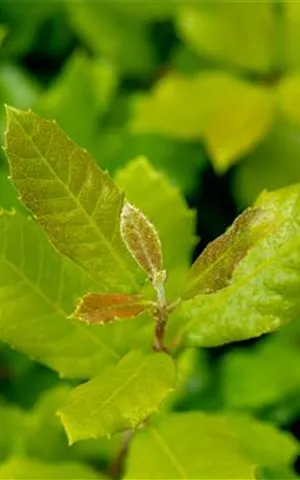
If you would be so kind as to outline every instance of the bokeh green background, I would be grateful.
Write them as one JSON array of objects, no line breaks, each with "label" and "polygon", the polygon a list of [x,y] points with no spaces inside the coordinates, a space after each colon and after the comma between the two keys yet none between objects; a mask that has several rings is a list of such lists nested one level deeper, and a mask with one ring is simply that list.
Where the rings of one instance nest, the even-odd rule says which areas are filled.
[{"label": "bokeh green background", "polygon": [[[276,1],[157,1],[24,1],[2,1],[0,7],[0,134],[2,144],[5,126],[3,103],[20,108],[31,108],[47,118],[55,119],[79,145],[89,150],[101,167],[112,173],[139,155],[145,155],[156,168],[166,174],[172,184],[179,186],[191,206],[197,210],[197,232],[202,240],[196,247],[195,254],[226,228],[243,208],[250,204],[263,189],[273,189],[300,181],[300,2]],[[300,325],[296,321],[281,331],[258,340],[210,350],[199,350],[176,408],[202,409],[210,411],[246,411],[260,418],[269,420],[297,436],[300,419]],[[108,463],[115,446],[104,442],[84,442],[79,446],[68,449],[63,431],[52,414],[68,389],[68,384],[59,380],[53,372],[1,344],[0,349],[0,461],[4,461],[13,451],[25,451],[35,458],[48,461],[83,460],[99,468]],[[14,191],[7,177],[6,159],[0,153],[0,206],[20,208]]]}]

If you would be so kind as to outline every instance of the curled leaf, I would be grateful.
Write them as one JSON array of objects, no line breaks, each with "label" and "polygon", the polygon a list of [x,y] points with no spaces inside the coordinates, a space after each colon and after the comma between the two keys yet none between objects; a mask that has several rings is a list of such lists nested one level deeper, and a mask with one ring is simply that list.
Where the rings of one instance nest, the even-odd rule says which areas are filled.
[{"label": "curled leaf", "polygon": [[264,238],[271,228],[274,227],[273,216],[266,210],[259,208],[249,208],[238,217],[230,228],[222,235],[208,245],[192,266],[188,276],[187,287],[184,294],[184,298],[191,298],[196,295],[201,294],[213,293],[229,285],[234,270],[246,255],[251,247]]},{"label": "curled leaf", "polygon": [[77,319],[90,324],[104,324],[123,319],[135,317],[152,308],[152,302],[148,301],[141,295],[135,294],[131,295],[121,294],[104,294],[92,293],[86,295],[82,298],[73,315]]},{"label": "curled leaf", "polygon": [[121,234],[127,248],[140,267],[147,273],[150,278],[154,278],[157,272],[161,270],[162,266],[162,249],[160,239],[154,226],[142,212],[128,202],[125,202],[121,215]]}]

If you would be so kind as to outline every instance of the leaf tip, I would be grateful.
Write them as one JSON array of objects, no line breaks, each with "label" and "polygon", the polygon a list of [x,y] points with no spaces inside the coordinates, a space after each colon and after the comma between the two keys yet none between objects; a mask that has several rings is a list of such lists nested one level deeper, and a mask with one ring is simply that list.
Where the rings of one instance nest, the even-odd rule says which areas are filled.
[{"label": "leaf tip", "polygon": [[63,410],[58,410],[56,413],[56,415],[59,419],[66,433],[68,444],[69,448],[70,447],[75,444],[77,440],[72,434],[69,428],[68,427],[67,423],[65,420],[65,418]]}]

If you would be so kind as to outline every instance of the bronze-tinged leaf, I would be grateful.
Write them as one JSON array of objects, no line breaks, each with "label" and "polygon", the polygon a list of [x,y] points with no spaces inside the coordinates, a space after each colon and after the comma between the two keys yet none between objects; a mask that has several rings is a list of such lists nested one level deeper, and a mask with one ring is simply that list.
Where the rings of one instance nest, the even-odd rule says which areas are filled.
[{"label": "bronze-tinged leaf", "polygon": [[128,202],[125,202],[121,216],[121,234],[127,248],[140,267],[147,273],[150,278],[154,278],[156,273],[162,268],[162,249],[160,240],[157,231],[153,225],[142,212]]},{"label": "bronze-tinged leaf", "polygon": [[146,300],[142,295],[135,294],[131,295],[123,294],[107,294],[91,293],[84,296],[81,300],[73,316],[79,320],[91,324],[104,324],[123,319],[135,317],[151,309],[153,305],[150,301]]},{"label": "bronze-tinged leaf", "polygon": [[269,230],[275,226],[272,224],[273,216],[269,211],[259,208],[248,208],[236,219],[231,227],[222,235],[208,245],[192,266],[188,275],[187,282],[187,286],[183,296],[184,299],[192,298],[196,295],[201,294],[213,293],[229,285],[233,272],[252,246],[262,239]]}]

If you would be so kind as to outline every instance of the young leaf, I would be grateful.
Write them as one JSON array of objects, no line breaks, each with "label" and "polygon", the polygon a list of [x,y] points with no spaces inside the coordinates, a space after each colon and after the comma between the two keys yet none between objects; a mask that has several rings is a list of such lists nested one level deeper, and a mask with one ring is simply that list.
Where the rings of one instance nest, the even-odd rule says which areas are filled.
[{"label": "young leaf", "polygon": [[267,235],[274,226],[274,215],[264,209],[254,208],[249,208],[235,220],[232,226],[222,235],[208,245],[192,266],[187,279],[187,286],[183,298],[187,299],[199,294],[215,292],[229,285],[234,271],[240,262],[247,254],[249,249],[253,247]]},{"label": "young leaf", "polygon": [[145,271],[150,278],[154,278],[155,274],[162,269],[162,249],[160,240],[157,232],[155,228],[143,213],[135,207],[127,202],[125,202],[121,215],[121,234],[127,248],[140,267]]},{"label": "young leaf", "polygon": [[242,479],[253,480],[257,478],[255,474],[255,463],[248,459],[241,450],[239,442],[234,433],[226,422],[225,417],[208,415],[198,412],[188,412],[190,413],[172,414],[166,416],[158,426],[151,426],[146,430],[136,433],[130,448],[125,479],[203,479],[207,480],[224,479]]},{"label": "young leaf", "polygon": [[59,480],[64,479],[66,480],[83,479],[87,480],[92,479],[104,480],[105,477],[100,474],[94,469],[87,465],[76,462],[58,462],[53,463],[45,462],[32,458],[27,458],[23,456],[18,455],[10,457],[5,463],[0,465],[0,478],[3,479],[26,480],[39,480],[44,479]]},{"label": "young leaf", "polygon": [[116,320],[120,320],[135,317],[143,313],[152,308],[153,304],[145,299],[142,295],[114,294],[104,294],[92,293],[86,295],[81,299],[73,316],[79,320],[83,321],[89,324],[105,324]]},{"label": "young leaf", "polygon": [[[178,188],[171,185],[167,177],[153,167],[145,157],[140,156],[126,165],[123,169],[118,171],[115,178],[116,183],[120,188],[126,192],[126,196],[129,202],[139,207],[155,226],[162,244],[164,264],[168,272],[177,267],[186,267],[190,264],[190,260],[196,241],[195,231],[196,225],[195,212],[189,209],[187,203]],[[155,195],[150,193],[155,191]]]},{"label": "young leaf", "polygon": [[102,331],[92,331],[83,325],[67,318],[73,310],[77,298],[92,287],[90,281],[79,268],[68,259],[57,254],[48,242],[45,234],[34,222],[23,217],[20,213],[10,214],[0,211],[0,338],[12,346],[58,371],[62,376],[82,378],[93,376],[102,368],[117,361],[121,357],[115,345],[112,331],[107,339]]},{"label": "young leaf", "polygon": [[181,323],[178,327],[176,342],[185,337],[188,342],[194,345],[211,346],[258,336],[276,329],[282,325],[296,319],[300,314],[300,302],[299,298],[300,280],[300,259],[299,255],[300,241],[300,185],[295,185],[275,192],[263,192],[254,205],[254,208],[262,209],[272,221],[264,236],[248,253],[233,272],[230,286],[211,295],[198,295],[192,299],[182,303],[177,313],[181,318]]},{"label": "young leaf", "polygon": [[6,151],[10,164],[12,178],[24,204],[33,212],[57,249],[75,261],[92,275],[98,278],[103,290],[127,291],[139,289],[139,285],[137,269],[124,246],[119,231],[120,212],[123,204],[123,196],[108,175],[97,167],[87,152],[77,147],[55,123],[44,119],[31,112],[20,111],[7,107],[8,129],[6,135]]},{"label": "young leaf", "polygon": [[81,439],[98,438],[110,435],[119,431],[136,427],[143,420],[158,409],[159,405],[174,387],[175,379],[175,369],[172,359],[164,353],[154,353],[145,355],[137,351],[132,351],[114,367],[109,368],[87,383],[79,386],[72,391],[69,401],[59,412],[63,424],[67,432],[68,437],[71,444]]}]

